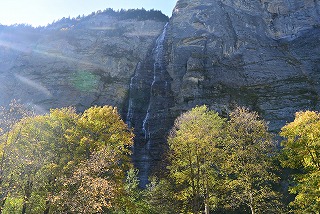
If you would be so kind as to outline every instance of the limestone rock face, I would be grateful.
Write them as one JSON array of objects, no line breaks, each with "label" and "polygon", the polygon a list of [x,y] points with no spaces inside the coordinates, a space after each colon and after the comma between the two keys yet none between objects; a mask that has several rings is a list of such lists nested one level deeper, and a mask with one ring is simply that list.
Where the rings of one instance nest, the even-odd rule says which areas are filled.
[{"label": "limestone rock face", "polygon": [[[165,140],[176,117],[195,106],[205,104],[225,116],[238,105],[248,107],[260,113],[263,118],[267,120],[271,131],[278,131],[287,122],[292,120],[296,111],[308,109],[319,110],[320,72],[320,27],[319,1],[298,0],[294,1],[278,0],[274,1],[262,0],[257,1],[239,0],[179,0],[168,24],[164,28],[155,45],[153,52],[136,72],[136,76],[132,80],[128,116],[129,123],[135,127],[136,137],[136,143],[133,157],[140,171],[140,179],[144,185],[147,180],[147,176],[161,159],[161,152],[165,146]],[[157,50],[164,48],[160,55]]]},{"label": "limestone rock face", "polygon": [[130,80],[139,61],[145,59],[149,50],[153,48],[155,40],[160,33],[164,25],[163,21],[148,19],[143,20],[135,18],[127,19],[117,16],[110,15],[102,12],[76,20],[62,20],[45,28],[36,29],[20,26],[1,27],[0,35],[0,105],[5,105],[12,99],[20,99],[22,103],[32,105],[40,114],[49,110],[47,109],[73,105],[80,111],[94,105],[103,105],[108,104],[122,108],[126,103]]},{"label": "limestone rock face", "polygon": [[279,0],[275,1],[260,0],[255,1],[241,0],[179,0],[173,12],[172,17],[159,36],[151,53],[137,68],[135,75],[131,80],[128,112],[127,117],[128,124],[134,127],[136,138],[133,157],[136,165],[140,170],[140,179],[143,185],[147,182],[147,177],[161,159],[161,155],[170,129],[176,117],[195,106],[205,104],[225,116],[238,105],[248,107],[260,113],[262,117],[268,121],[270,130],[277,131],[288,121],[292,119],[296,111],[307,109],[319,109],[319,90],[320,38],[319,1],[298,0],[294,1]]},{"label": "limestone rock face", "polygon": [[168,71],[172,79],[171,85],[174,95],[175,105],[171,109],[176,115],[197,105],[206,104],[223,114],[227,113],[236,105],[244,105],[260,112],[265,119],[270,122],[270,130],[277,130],[293,117],[295,111],[307,109],[319,109],[320,39],[320,1],[298,0],[293,1],[279,0],[273,1],[263,0],[256,1],[240,0],[199,0],[195,1],[179,0],[174,10],[170,21],[167,38],[168,48]]}]

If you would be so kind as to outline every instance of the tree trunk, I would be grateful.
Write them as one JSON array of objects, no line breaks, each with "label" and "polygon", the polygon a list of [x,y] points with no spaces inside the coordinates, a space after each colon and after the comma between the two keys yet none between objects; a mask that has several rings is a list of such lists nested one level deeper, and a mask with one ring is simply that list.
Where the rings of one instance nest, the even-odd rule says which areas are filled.
[{"label": "tree trunk", "polygon": [[6,202],[6,197],[4,197],[1,202],[0,209],[0,214],[2,214],[2,209],[4,208],[5,200]]},{"label": "tree trunk", "polygon": [[204,212],[205,214],[209,214],[210,212],[209,206],[206,200],[205,204],[205,208]]},{"label": "tree trunk", "polygon": [[205,176],[203,176],[205,181],[204,180],[205,191],[205,195],[204,202],[205,208],[204,212],[205,214],[209,214],[210,213],[209,202],[209,194],[208,187],[209,189],[208,178]]},{"label": "tree trunk", "polygon": [[250,205],[251,213],[251,214],[255,214],[255,213],[254,209],[252,205]]},{"label": "tree trunk", "polygon": [[50,206],[50,202],[48,199],[46,202],[46,209],[45,209],[43,214],[49,214]]},{"label": "tree trunk", "polygon": [[251,191],[249,194],[250,203],[249,207],[250,205],[251,214],[255,214],[254,206],[253,201],[253,197]]},{"label": "tree trunk", "polygon": [[22,212],[20,213],[25,214],[26,214],[27,203],[25,201],[23,204]]}]

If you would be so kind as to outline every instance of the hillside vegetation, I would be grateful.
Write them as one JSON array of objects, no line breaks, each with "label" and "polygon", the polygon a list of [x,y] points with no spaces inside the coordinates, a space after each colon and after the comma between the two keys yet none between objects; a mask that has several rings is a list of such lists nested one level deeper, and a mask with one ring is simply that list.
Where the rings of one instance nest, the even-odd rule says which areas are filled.
[{"label": "hillside vegetation", "polygon": [[[163,167],[154,171],[154,175],[149,178],[149,184],[143,189],[139,188],[138,170],[133,167],[130,157],[134,134],[120,118],[116,108],[110,106],[92,107],[81,113],[76,113],[74,108],[53,109],[46,115],[35,115],[17,102],[12,102],[9,108],[1,108],[1,134],[0,197],[1,213],[201,213],[285,213],[290,210],[296,213],[312,213],[319,211],[319,165],[320,113],[307,111],[297,113],[295,121],[282,128],[281,134],[284,138],[281,151],[277,147],[272,134],[268,132],[267,122],[259,118],[257,113],[241,107],[236,108],[227,118],[222,118],[215,112],[204,106],[195,107],[177,118],[168,138],[168,148],[163,163]],[[283,180],[283,167],[296,169],[293,180]],[[285,190],[296,196],[293,201],[287,204]],[[281,183],[292,182],[288,190]]]}]

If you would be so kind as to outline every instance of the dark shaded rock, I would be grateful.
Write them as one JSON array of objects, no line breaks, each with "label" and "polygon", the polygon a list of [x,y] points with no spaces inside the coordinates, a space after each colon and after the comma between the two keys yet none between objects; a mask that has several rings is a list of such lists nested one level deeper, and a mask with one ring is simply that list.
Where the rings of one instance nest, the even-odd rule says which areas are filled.
[{"label": "dark shaded rock", "polygon": [[[146,59],[146,63],[138,69],[132,80],[131,90],[129,102],[128,121],[134,127],[137,136],[136,141],[134,159],[141,172],[140,176],[143,186],[147,181],[147,177],[161,159],[161,153],[165,144],[166,138],[175,118],[180,114],[198,105],[205,104],[225,116],[237,105],[246,106],[259,112],[269,123],[270,130],[277,132],[287,122],[292,120],[296,111],[308,109],[319,110],[319,62],[320,56],[319,1],[267,1],[225,0],[199,0],[195,1],[179,0],[168,25],[159,37],[164,39],[160,46],[166,51],[157,56],[156,51],[160,44],[156,43],[153,53]],[[152,69],[155,75],[152,79]]]},{"label": "dark shaded rock", "polygon": [[129,102],[127,114],[127,123],[134,128],[136,136],[133,152],[133,159],[136,166],[140,171],[140,185],[145,186],[148,181],[148,177],[153,170],[158,167],[157,165],[161,160],[165,147],[166,137],[169,129],[172,125],[173,118],[170,112],[170,108],[173,107],[173,95],[171,89],[171,83],[172,79],[167,71],[166,42],[166,34],[168,25],[166,25],[155,43],[154,47],[149,56],[143,62],[138,64],[135,74],[131,79],[130,87]]}]

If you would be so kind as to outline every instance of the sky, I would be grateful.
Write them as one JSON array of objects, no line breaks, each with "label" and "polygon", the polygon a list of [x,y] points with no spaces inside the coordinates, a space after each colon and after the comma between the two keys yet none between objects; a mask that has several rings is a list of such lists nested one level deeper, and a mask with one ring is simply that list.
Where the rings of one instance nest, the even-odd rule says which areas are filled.
[{"label": "sky", "polygon": [[94,12],[108,8],[113,8],[114,10],[123,9],[139,9],[143,8],[147,10],[151,9],[160,10],[170,17],[177,0],[0,0],[0,24],[6,25],[19,24],[29,24],[35,27],[40,26],[45,26],[64,17],[76,17],[79,15],[87,15]]}]

